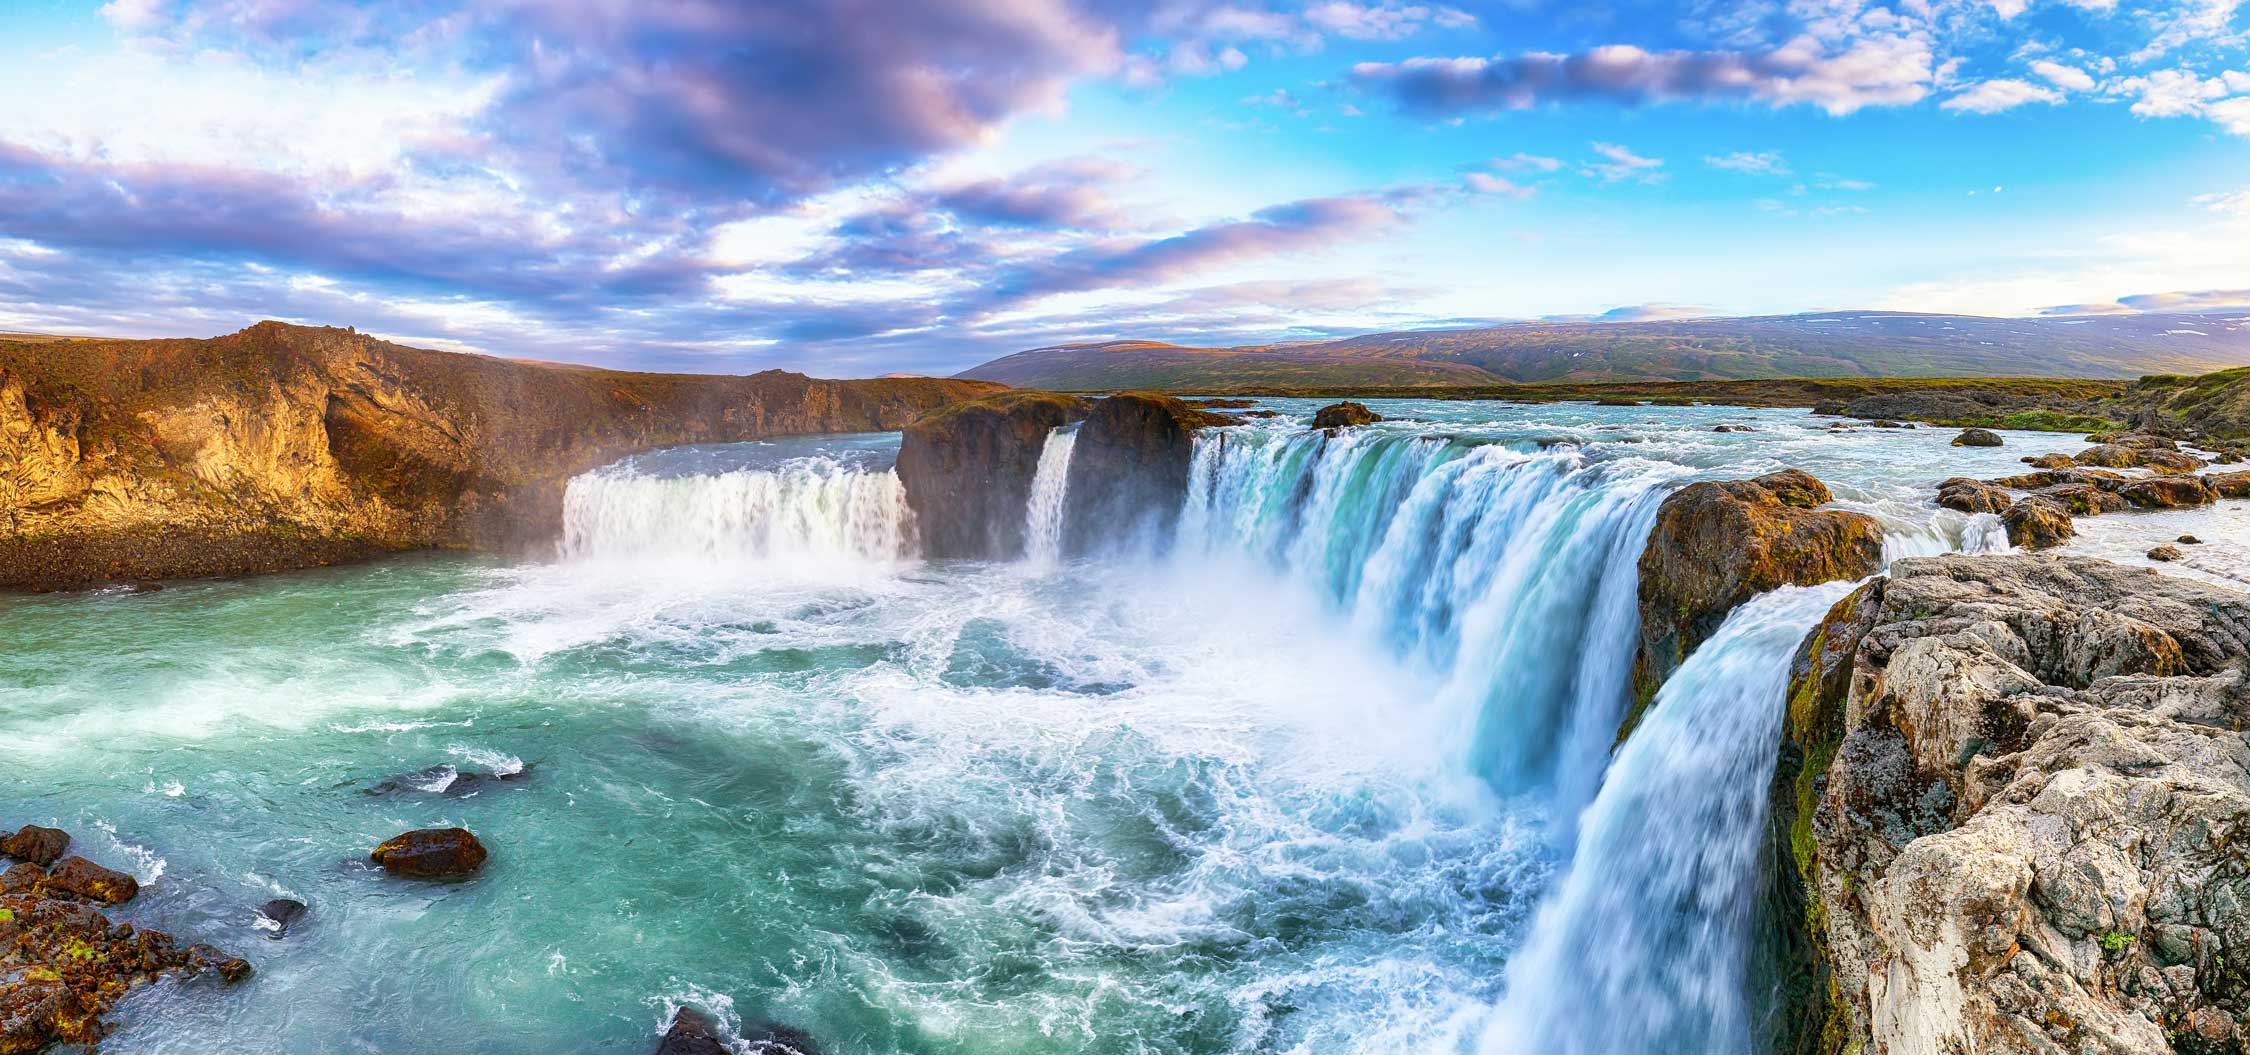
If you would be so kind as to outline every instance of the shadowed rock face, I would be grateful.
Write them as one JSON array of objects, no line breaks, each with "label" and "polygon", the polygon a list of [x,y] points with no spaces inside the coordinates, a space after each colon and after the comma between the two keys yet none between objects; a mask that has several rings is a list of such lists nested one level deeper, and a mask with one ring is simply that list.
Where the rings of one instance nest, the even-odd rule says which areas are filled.
[{"label": "shadowed rock face", "polygon": [[1795,658],[1780,762],[1772,785],[1775,947],[1784,996],[1776,1052],[2243,1052],[2250,1018],[2250,979],[2239,967],[2250,942],[2250,863],[2238,843],[2250,820],[2250,700],[2242,671],[2250,652],[2250,597],[2090,558],[1996,554],[1907,560],[1837,604]]},{"label": "shadowed rock face", "polygon": [[559,531],[562,494],[569,477],[638,450],[683,443],[735,441],[779,435],[895,429],[928,409],[997,390],[989,383],[916,379],[826,381],[775,371],[743,377],[640,374],[522,362],[404,347],[341,329],[267,323],[212,339],[0,344],[0,588],[75,586],[105,580],[251,572],[329,563],[384,551],[437,546],[512,550],[544,544]]},{"label": "shadowed rock face", "polygon": [[940,408],[922,415],[905,428],[897,466],[909,505],[913,508],[924,554],[929,557],[1004,559],[1020,558],[1025,548],[1025,508],[1042,450],[1052,429],[1086,418],[1091,403],[1073,396],[1030,391],[1001,393]]},{"label": "shadowed rock face", "polygon": [[1663,681],[1723,622],[1729,611],[1751,597],[1785,584],[1809,585],[1870,575],[1881,566],[1881,529],[1873,517],[1847,511],[1814,509],[1832,497],[1821,481],[1799,470],[1785,470],[1750,480],[1693,483],[1665,499],[1639,563],[1640,644],[1633,675],[1636,700],[1619,736],[1629,733]]},{"label": "shadowed rock face", "polygon": [[1176,398],[1150,393],[1124,393],[1097,401],[1078,435],[1067,479],[1064,537],[1066,550],[1074,554],[1160,542],[1170,537],[1186,495],[1193,455],[1193,432],[1205,426],[1233,423],[1235,419],[1190,408]]}]

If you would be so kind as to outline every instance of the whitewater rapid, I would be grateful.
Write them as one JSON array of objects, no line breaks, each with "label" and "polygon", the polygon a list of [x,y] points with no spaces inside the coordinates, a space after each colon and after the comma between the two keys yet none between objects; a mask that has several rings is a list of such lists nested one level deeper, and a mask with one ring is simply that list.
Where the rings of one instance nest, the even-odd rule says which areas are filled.
[{"label": "whitewater rapid", "polygon": [[[1635,630],[1635,564],[1657,502],[1683,481],[1801,466],[1831,483],[1842,505],[1883,517],[1890,556],[1992,544],[1993,523],[1929,508],[1929,474],[2001,475],[2043,441],[2013,434],[2005,451],[1948,450],[1935,432],[1834,435],[1795,412],[1430,403],[1381,405],[1392,421],[1329,435],[1287,418],[1202,433],[1176,538],[1155,554],[1057,560],[1073,436],[1049,436],[1022,517],[1030,542],[1022,562],[922,560],[893,466],[897,436],[825,437],[656,451],[571,481],[561,559],[507,564],[441,554],[261,579],[175,584],[158,593],[0,600],[0,786],[15,817],[77,831],[93,856],[150,880],[134,910],[194,938],[233,942],[242,906],[290,895],[315,906],[303,933],[256,943],[259,983],[211,994],[153,990],[112,1043],[136,1055],[439,1050],[467,1035],[498,1054],[650,1048],[671,1007],[693,1004],[730,1023],[780,1022],[869,1055],[1519,1051],[1559,1030],[1530,1004],[1599,1020],[1593,994],[1646,1013],[1588,1027],[1593,1042],[1737,1036],[1736,890],[1724,882],[1769,712],[1758,707],[1787,631],[1727,631],[1692,657],[1622,754],[1610,756]],[[403,827],[458,824],[486,835],[494,863],[477,883],[409,891],[335,868]],[[1710,941],[1693,989],[1655,954],[1590,967],[1558,952],[1586,939],[1668,949],[1685,934]],[[395,779],[442,768],[522,776],[468,793]],[[1671,914],[1664,883],[1701,874],[1693,920]],[[1761,432],[1713,435],[1711,425],[1743,419]],[[276,988],[353,1000],[274,1000]],[[1701,1014],[1705,1033],[1667,1031]]]}]

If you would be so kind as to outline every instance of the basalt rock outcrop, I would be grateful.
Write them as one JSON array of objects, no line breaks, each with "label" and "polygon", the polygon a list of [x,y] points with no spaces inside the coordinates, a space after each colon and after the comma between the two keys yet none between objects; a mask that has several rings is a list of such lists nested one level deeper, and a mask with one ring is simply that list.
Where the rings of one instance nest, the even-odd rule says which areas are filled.
[{"label": "basalt rock outcrop", "polygon": [[1133,549],[1160,545],[1171,537],[1187,490],[1193,459],[1194,433],[1201,428],[1232,423],[1237,419],[1189,407],[1178,399],[1154,393],[1128,392],[1095,401],[1076,439],[1066,484],[1064,546],[1069,553],[1081,554],[1110,549]]},{"label": "basalt rock outcrop", "polygon": [[1026,546],[1024,511],[1043,447],[1053,429],[1085,419],[1093,404],[1075,396],[1033,391],[1010,391],[950,405],[922,414],[904,429],[897,467],[909,505],[913,508],[924,554],[931,557],[1001,559],[1021,557]]},{"label": "basalt rock outcrop", "polygon": [[628,373],[409,348],[347,330],[266,323],[210,340],[0,343],[0,588],[70,587],[108,580],[240,573],[329,563],[394,550],[429,547],[516,549],[544,544],[559,532],[562,495],[569,477],[635,451],[681,443],[735,441],[790,434],[896,429],[928,409],[999,390],[990,383],[920,379],[827,381],[776,371],[741,377]]},{"label": "basalt rock outcrop", "polygon": [[1871,517],[1856,512],[1816,509],[1833,497],[1819,480],[1798,470],[1785,470],[1753,479],[1693,483],[1665,498],[1639,562],[1640,640],[1633,671],[1634,702],[1619,737],[1628,734],[1663,682],[1724,620],[1742,601],[1785,584],[1806,585],[1867,576],[1880,568],[1882,557],[1881,526]]},{"label": "basalt rock outcrop", "polygon": [[1316,411],[1312,423],[1315,428],[1327,429],[1360,426],[1383,420],[1380,416],[1361,403],[1345,401],[1325,406]]},{"label": "basalt rock outcrop", "polygon": [[2087,558],[2016,554],[1908,559],[1838,603],[1800,649],[1793,668],[1784,737],[1771,790],[1773,962],[1782,981],[1773,1050],[1794,1055],[2236,1053],[2250,1048],[2250,852],[2250,698],[2243,667],[2250,658],[2250,596]]},{"label": "basalt rock outcrop", "polygon": [[59,1046],[94,1052],[109,1026],[104,1017],[132,990],[163,977],[188,978],[209,973],[228,985],[249,976],[250,964],[207,945],[185,945],[166,933],[114,923],[94,905],[123,904],[138,892],[138,883],[130,876],[63,853],[70,838],[56,829],[28,827],[0,842],[0,855],[19,859],[0,879],[0,1055],[27,1055]]}]

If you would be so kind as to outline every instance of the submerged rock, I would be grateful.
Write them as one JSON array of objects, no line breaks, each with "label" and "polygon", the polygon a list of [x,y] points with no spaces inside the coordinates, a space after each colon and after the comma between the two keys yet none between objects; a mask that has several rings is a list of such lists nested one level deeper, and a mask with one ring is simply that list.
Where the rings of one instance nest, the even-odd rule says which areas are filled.
[{"label": "submerged rock", "polygon": [[1747,425],[1739,425],[1723,424],[1714,427],[1712,431],[1718,433],[1744,433],[1757,431],[1754,427]]},{"label": "submerged rock", "polygon": [[43,867],[51,865],[64,854],[72,838],[62,830],[32,825],[26,825],[13,834],[0,838],[0,856],[16,858]]},{"label": "submerged rock", "polygon": [[2176,538],[2176,542],[2183,544],[2199,544],[2203,541],[2198,537],[2191,534],[2182,534]]},{"label": "submerged rock", "polygon": [[1787,991],[1770,1048],[1778,1052],[2150,1053],[2244,1051],[2250,979],[2228,961],[2250,943],[2250,865],[2232,836],[2250,822],[2250,759],[2240,731],[2249,719],[2250,596],[2087,558],[2017,554],[1906,559],[1838,604],[1800,648],[1792,673],[1782,752],[1771,789],[1773,959]]},{"label": "submerged rock", "polygon": [[1881,527],[1871,516],[1847,511],[1814,509],[1832,497],[1820,480],[1798,470],[1785,470],[1748,480],[1691,483],[1665,499],[1639,563],[1640,642],[1633,673],[1635,702],[1619,736],[1627,734],[1664,680],[1743,600],[1785,584],[1807,585],[1871,575],[1882,563]]},{"label": "submerged rock", "polygon": [[2160,545],[2149,550],[2146,555],[2151,561],[2170,562],[2181,560],[2183,556],[2182,551],[2173,545]]},{"label": "submerged rock", "polygon": [[472,833],[458,827],[443,829],[424,829],[406,832],[385,841],[370,853],[369,857],[389,874],[412,878],[451,878],[474,874],[482,868],[487,856],[487,850]]},{"label": "submerged rock", "polygon": [[278,939],[284,937],[292,925],[306,914],[308,907],[303,903],[295,900],[278,898],[270,900],[258,908],[258,926],[265,930],[270,938]]},{"label": "submerged rock", "polygon": [[908,503],[913,509],[925,556],[947,558],[1013,559],[1024,554],[1024,511],[1040,456],[1052,430],[1084,419],[1091,405],[1075,396],[1033,391],[1012,391],[939,408],[916,418],[903,432],[896,466]]},{"label": "submerged rock", "polygon": [[730,1050],[721,1039],[718,1026],[712,1019],[695,1009],[682,1007],[675,1014],[669,1027],[655,1050],[655,1055],[731,1055]]},{"label": "submerged rock", "polygon": [[1361,403],[1347,401],[1333,404],[1321,408],[1315,413],[1312,423],[1313,427],[1327,429],[1360,426],[1384,420]]},{"label": "submerged rock", "polygon": [[2003,445],[2003,440],[1999,435],[1987,429],[1973,427],[1962,430],[1951,442],[1952,446],[1982,447],[1997,447]]}]

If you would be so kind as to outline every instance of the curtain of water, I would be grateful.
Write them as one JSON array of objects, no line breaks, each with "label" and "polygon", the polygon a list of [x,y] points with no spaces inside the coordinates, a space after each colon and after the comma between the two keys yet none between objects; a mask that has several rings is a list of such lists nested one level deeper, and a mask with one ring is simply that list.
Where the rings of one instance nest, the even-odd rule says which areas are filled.
[{"label": "curtain of water", "polygon": [[1058,564],[1061,554],[1068,472],[1076,437],[1076,428],[1057,428],[1047,435],[1032,481],[1027,502],[1025,532],[1026,560],[1036,567],[1051,568]]},{"label": "curtain of water", "polygon": [[1442,677],[1447,712],[1458,716],[1469,767],[1501,792],[1549,794],[1565,819],[1593,793],[1619,720],[1637,625],[1635,566],[1668,480],[1681,470],[1646,461],[1589,462],[1574,450],[1528,453],[1454,438],[1378,430],[1341,433],[1232,430],[1199,438],[1178,548],[1183,559],[1244,553],[1314,585],[1357,625]]},{"label": "curtain of water", "polygon": [[1753,1048],[1746,976],[1759,880],[1758,864],[1790,660],[1802,637],[1853,584],[1833,583],[1807,589],[1787,587],[1743,604],[1667,681],[1642,724],[1623,747],[1582,823],[1577,849],[1565,880],[1545,901],[1529,938],[1508,967],[1506,995],[1483,1032],[1482,1055],[1749,1055]]},{"label": "curtain of water", "polygon": [[700,563],[785,560],[829,564],[889,563],[913,555],[912,517],[896,472],[816,457],[795,460],[773,469],[732,471],[710,475],[654,476],[617,466],[575,477],[565,494],[562,554],[567,559],[644,559]]}]

